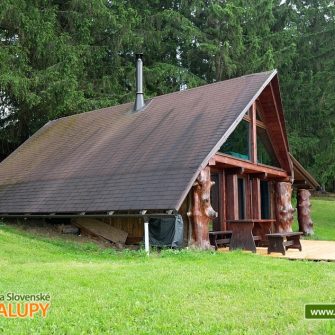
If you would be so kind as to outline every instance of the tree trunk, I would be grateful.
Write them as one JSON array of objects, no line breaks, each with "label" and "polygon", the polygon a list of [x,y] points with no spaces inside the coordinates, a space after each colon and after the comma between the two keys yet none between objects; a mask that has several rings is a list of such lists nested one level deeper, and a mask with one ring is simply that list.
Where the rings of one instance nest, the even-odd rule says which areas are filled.
[{"label": "tree trunk", "polygon": [[211,248],[209,240],[209,232],[208,227],[210,222],[213,218],[217,217],[217,213],[212,209],[210,201],[210,192],[211,188],[214,183],[210,179],[210,167],[205,167],[200,173],[196,181],[193,186],[192,193],[193,201],[191,210],[188,214],[191,220],[192,224],[192,238],[190,242],[191,246],[202,249],[207,249]]},{"label": "tree trunk", "polygon": [[311,214],[310,216],[311,210],[310,211],[311,206],[310,199],[311,194],[309,190],[303,189],[299,189],[297,193],[297,210],[298,214],[299,230],[300,231],[304,233],[304,235],[312,235],[314,234],[313,229],[313,223],[311,219]]},{"label": "tree trunk", "polygon": [[285,182],[277,182],[276,185],[276,217],[277,221],[275,225],[276,232],[292,232],[293,214],[295,210],[292,206],[291,201],[292,191],[292,187],[291,183]]}]

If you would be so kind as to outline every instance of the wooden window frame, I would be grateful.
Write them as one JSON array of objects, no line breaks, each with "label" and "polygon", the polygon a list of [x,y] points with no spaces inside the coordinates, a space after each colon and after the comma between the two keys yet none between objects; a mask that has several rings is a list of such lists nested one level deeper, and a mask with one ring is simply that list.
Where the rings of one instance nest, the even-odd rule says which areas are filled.
[{"label": "wooden window frame", "polygon": [[[247,121],[249,124],[249,160],[251,163],[258,164],[257,141],[258,141],[257,136],[257,128],[261,128],[264,129],[268,134],[267,129],[263,121],[257,120],[257,112],[261,115],[263,114],[263,110],[261,105],[259,101],[254,101],[251,107],[246,115],[244,115],[243,120]],[[270,140],[272,146],[271,136],[268,135]],[[267,165],[263,164],[263,165],[271,167],[274,167],[271,165]],[[277,156],[275,148],[274,150],[275,154]],[[276,156],[276,158],[279,163],[279,160]]]},{"label": "wooden window frame", "polygon": [[[250,193],[249,188],[250,187],[249,183],[249,179],[247,176],[243,175],[237,175],[237,196],[238,202],[237,200],[238,210],[238,219],[240,220],[247,219],[249,216],[249,207],[248,205],[250,200],[248,198]],[[244,215],[243,216],[245,217],[240,217],[240,208],[241,204],[240,201],[240,197],[239,190],[240,192],[239,184],[239,180],[242,180],[243,192],[242,196],[243,200],[243,207],[242,211]]]}]

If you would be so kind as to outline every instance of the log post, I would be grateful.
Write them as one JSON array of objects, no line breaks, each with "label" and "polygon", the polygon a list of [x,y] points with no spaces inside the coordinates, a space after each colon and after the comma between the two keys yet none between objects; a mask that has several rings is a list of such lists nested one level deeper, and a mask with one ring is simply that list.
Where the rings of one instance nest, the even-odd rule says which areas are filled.
[{"label": "log post", "polygon": [[209,249],[211,248],[209,240],[209,228],[208,230],[209,223],[213,218],[217,217],[217,214],[212,207],[210,201],[210,190],[214,183],[210,178],[210,167],[205,167],[200,173],[196,181],[193,186],[192,191],[192,196],[193,198],[191,211],[188,214],[191,220],[192,224],[192,238],[190,242],[191,246],[202,249]]},{"label": "log post", "polygon": [[299,231],[303,232],[305,236],[306,235],[312,235],[314,234],[313,229],[313,223],[311,219],[311,214],[310,216],[311,210],[310,211],[311,206],[310,199],[311,194],[309,190],[305,189],[299,189],[297,192],[297,211],[298,215]]},{"label": "log post", "polygon": [[276,182],[276,217],[277,223],[276,221],[275,228],[276,232],[292,232],[293,214],[295,210],[292,206],[291,201],[292,191],[292,187],[291,183],[287,182]]}]

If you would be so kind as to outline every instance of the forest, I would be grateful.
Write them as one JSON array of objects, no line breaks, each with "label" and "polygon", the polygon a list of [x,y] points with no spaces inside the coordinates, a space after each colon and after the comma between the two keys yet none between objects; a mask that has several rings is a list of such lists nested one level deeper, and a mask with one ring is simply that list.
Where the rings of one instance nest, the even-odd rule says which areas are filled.
[{"label": "forest", "polygon": [[291,152],[316,178],[326,190],[335,192],[335,1],[324,0],[128,0],[0,0],[0,159],[4,158],[49,120],[133,100],[134,94],[134,52],[145,53],[144,62],[145,92],[146,98],[256,72],[278,69]]}]

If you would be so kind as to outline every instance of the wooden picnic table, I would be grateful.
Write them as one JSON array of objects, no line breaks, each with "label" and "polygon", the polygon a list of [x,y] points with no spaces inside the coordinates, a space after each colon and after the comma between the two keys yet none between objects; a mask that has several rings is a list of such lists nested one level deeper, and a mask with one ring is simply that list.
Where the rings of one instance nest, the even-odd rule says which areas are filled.
[{"label": "wooden picnic table", "polygon": [[247,250],[251,251],[255,253],[256,251],[256,246],[255,241],[261,240],[261,236],[254,236],[252,232],[255,223],[261,223],[268,224],[276,221],[274,219],[243,219],[239,220],[226,220],[232,232],[231,240],[229,246],[230,250],[239,249]]},{"label": "wooden picnic table", "polygon": [[268,255],[272,252],[281,252],[284,256],[285,254],[287,249],[291,248],[295,249],[299,249],[301,251],[302,249],[300,241],[300,236],[304,233],[300,232],[282,232],[284,233],[280,233],[266,234],[267,237],[269,242],[268,249]]},{"label": "wooden picnic table", "polygon": [[217,250],[219,246],[225,246],[229,245],[231,239],[232,233],[232,231],[228,230],[224,230],[226,231],[210,231],[209,234],[211,245],[214,245],[215,249],[216,250]]}]

